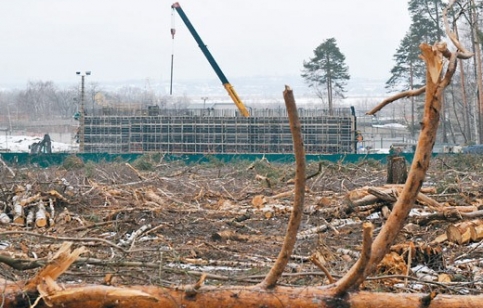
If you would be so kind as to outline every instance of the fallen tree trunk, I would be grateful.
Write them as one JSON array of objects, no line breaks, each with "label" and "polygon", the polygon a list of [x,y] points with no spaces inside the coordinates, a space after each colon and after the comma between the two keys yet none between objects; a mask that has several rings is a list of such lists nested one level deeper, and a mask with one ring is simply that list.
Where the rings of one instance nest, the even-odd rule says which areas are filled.
[{"label": "fallen tree trunk", "polygon": [[[42,290],[46,290],[36,307],[83,308],[119,307],[156,308],[202,307],[206,308],[217,307],[245,308],[254,307],[308,307],[347,307],[356,308],[363,307],[367,308],[386,307],[397,308],[401,307],[412,308],[427,307],[431,308],[476,307],[483,307],[483,296],[467,295],[460,296],[413,293],[409,294],[397,293],[348,292],[344,297],[336,298],[331,288],[313,287],[302,287],[298,288],[278,286],[272,289],[266,289],[258,287],[220,287],[204,286],[197,289],[196,285],[174,288],[167,288],[152,286],[145,286],[119,287],[96,285],[67,285],[62,289],[51,281],[38,288]],[[17,283],[2,285],[0,289],[4,297],[3,308],[19,307],[28,307],[40,297],[37,293],[25,293],[21,286]]]},{"label": "fallen tree trunk", "polygon": [[[205,308],[218,307],[246,308],[253,307],[365,307],[410,307],[464,307],[483,307],[483,295],[465,295],[461,296],[414,293],[409,294],[399,293],[382,293],[351,291],[344,292],[342,296],[336,296],[337,290],[333,284],[326,286],[293,287],[277,286],[270,288],[264,288],[259,285],[251,286],[207,286],[203,285],[207,276],[205,273],[196,284],[168,288],[155,286],[138,286],[122,287],[122,286],[66,284],[60,286],[54,281],[74,263],[86,250],[83,246],[71,251],[72,242],[65,242],[58,251],[43,269],[38,272],[35,277],[26,282],[18,281],[12,282],[0,279],[0,291],[2,295],[2,308],[35,307],[83,308],[88,307],[96,308],[113,307],[135,307],[139,308],[150,307],[161,307],[165,308],[176,307],[201,307]],[[370,224],[364,229],[371,232],[364,232],[364,239],[370,239],[372,228]],[[370,242],[365,242],[364,247],[371,248]]]},{"label": "fallen tree trunk", "polygon": [[[397,196],[401,194],[404,186],[395,186],[389,187],[365,187],[351,192],[347,195],[346,200],[351,206],[356,207],[364,206],[376,203],[382,201],[392,203],[397,201]],[[444,205],[431,198],[426,195],[422,191],[417,194],[416,201],[421,204],[426,205],[432,209],[436,211],[440,212],[444,211],[445,207]]]}]

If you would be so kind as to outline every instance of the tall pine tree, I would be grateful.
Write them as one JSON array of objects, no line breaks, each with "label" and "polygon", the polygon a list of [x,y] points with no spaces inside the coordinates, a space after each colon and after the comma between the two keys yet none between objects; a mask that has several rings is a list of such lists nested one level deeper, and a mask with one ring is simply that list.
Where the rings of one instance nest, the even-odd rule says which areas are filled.
[{"label": "tall pine tree", "polygon": [[[408,8],[411,18],[411,24],[409,30],[401,41],[399,46],[394,56],[396,64],[391,70],[391,77],[386,83],[386,88],[392,91],[403,91],[420,87],[425,84],[425,67],[424,62],[419,57],[420,53],[419,46],[421,42],[433,43],[441,40],[443,33],[442,27],[441,12],[444,6],[441,0],[409,0]],[[410,130],[413,137],[415,133],[415,106],[414,97],[411,100],[411,121]]]},{"label": "tall pine tree", "polygon": [[401,41],[399,46],[394,56],[396,64],[391,71],[392,75],[390,79],[386,82],[386,88],[394,90],[407,90],[425,84],[425,67],[424,63],[419,57],[420,52],[419,47],[421,42],[433,43],[441,40],[443,35],[441,15],[441,11],[444,7],[441,0],[410,0],[408,8],[411,18],[411,24],[409,30]]},{"label": "tall pine tree", "polygon": [[343,93],[345,92],[346,81],[350,79],[347,66],[345,63],[345,57],[337,46],[335,38],[328,38],[314,50],[314,57],[308,61],[304,61],[303,66],[302,76],[310,87],[314,88],[315,92],[323,101],[325,96],[327,98],[329,113],[333,114],[333,101],[334,97],[344,97]]}]

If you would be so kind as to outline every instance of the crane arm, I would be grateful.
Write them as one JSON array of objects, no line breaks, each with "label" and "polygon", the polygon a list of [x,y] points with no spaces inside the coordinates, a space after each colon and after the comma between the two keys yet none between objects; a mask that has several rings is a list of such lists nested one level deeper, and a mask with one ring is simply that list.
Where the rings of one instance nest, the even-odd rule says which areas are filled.
[{"label": "crane arm", "polygon": [[175,2],[171,7],[176,10],[178,14],[183,21],[197,43],[199,47],[212,67],[225,88],[235,104],[243,116],[248,117],[249,113],[247,109],[224,74],[213,57],[208,49],[186,15],[178,2]]}]

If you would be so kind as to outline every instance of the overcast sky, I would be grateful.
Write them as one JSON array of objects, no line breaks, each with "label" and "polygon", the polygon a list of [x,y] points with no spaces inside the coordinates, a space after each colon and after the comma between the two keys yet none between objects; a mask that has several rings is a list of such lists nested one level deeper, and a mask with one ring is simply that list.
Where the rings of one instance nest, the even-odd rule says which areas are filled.
[{"label": "overcast sky", "polygon": [[[300,75],[303,61],[313,56],[313,50],[326,39],[334,37],[344,55],[352,77],[388,79],[390,70],[394,65],[393,56],[410,23],[406,0],[184,0],[179,3],[228,78],[273,75]],[[50,80],[56,82],[78,82],[75,71],[92,70],[89,81],[104,82],[149,78],[153,82],[170,81],[170,65],[173,43],[170,33],[172,9],[171,0],[2,0],[0,4],[0,84],[25,83],[30,80]],[[189,79],[217,79],[215,74],[180,18],[175,13],[176,35],[174,41],[174,77],[177,81]]]}]

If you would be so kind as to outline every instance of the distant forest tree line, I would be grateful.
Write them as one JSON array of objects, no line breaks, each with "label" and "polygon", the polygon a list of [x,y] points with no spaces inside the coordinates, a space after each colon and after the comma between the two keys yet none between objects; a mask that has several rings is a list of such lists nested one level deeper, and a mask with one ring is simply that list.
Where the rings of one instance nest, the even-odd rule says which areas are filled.
[{"label": "distant forest tree line", "polygon": [[[483,143],[483,86],[482,55],[481,51],[483,42],[482,21],[483,5],[482,1],[471,0],[463,3],[456,3],[449,22],[461,42],[466,46],[470,46],[474,56],[470,61],[458,61],[459,69],[454,81],[445,93],[439,135],[441,143],[466,144]],[[441,0],[408,0],[408,9],[411,20],[411,24],[394,55],[395,64],[391,71],[391,77],[387,80],[386,85],[388,92],[400,92],[420,89],[425,83],[425,63],[420,57],[419,43],[425,42],[430,44],[447,39],[443,28],[442,11],[446,4]],[[314,57],[303,63],[302,76],[330,111],[333,107],[334,98],[344,98],[346,82],[350,78],[349,69],[345,63],[345,57],[337,46],[335,38],[328,38],[314,50]],[[417,97],[412,96],[400,110],[402,114],[397,117],[403,119],[414,139],[420,128],[419,124],[422,117],[422,111],[424,100],[424,93]]]},{"label": "distant forest tree line", "polygon": [[[0,105],[1,109],[0,116],[4,117],[9,117],[13,120],[18,119],[22,119],[34,121],[45,119],[59,118],[64,119],[72,118],[80,109],[80,86],[70,86],[66,88],[61,88],[51,81],[29,81],[24,89],[18,89],[0,92]],[[86,82],[85,93],[84,108],[87,115],[91,114],[94,112],[99,113],[101,109],[118,108],[141,108],[154,105],[165,107],[171,102],[173,106],[186,106],[186,102],[187,98],[178,98],[180,102],[173,102],[166,96],[157,95],[151,90],[134,86],[126,86],[113,90],[105,90],[97,83],[90,83]]]}]

